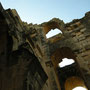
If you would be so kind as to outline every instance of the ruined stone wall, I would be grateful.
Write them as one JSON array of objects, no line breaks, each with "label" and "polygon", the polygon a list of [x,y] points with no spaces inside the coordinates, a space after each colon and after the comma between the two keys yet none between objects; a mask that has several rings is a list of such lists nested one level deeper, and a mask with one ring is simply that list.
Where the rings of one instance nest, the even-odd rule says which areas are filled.
[{"label": "ruined stone wall", "polygon": [[[75,55],[77,62],[79,65],[81,69],[85,79],[88,85],[87,85],[90,89],[89,84],[90,86],[90,70],[89,66],[90,62],[89,63],[90,59],[89,61],[90,57],[90,12],[89,12],[84,15],[86,16],[81,19],[73,20],[72,22],[65,24],[64,25],[64,29],[61,31],[64,33],[60,34],[59,34],[55,36],[48,39],[47,38],[49,47],[50,54],[53,58],[51,58],[55,61],[53,62],[56,63],[55,65],[59,63],[60,61],[60,52],[58,55],[58,53],[60,49],[59,48],[67,47],[70,48]],[[54,57],[54,54],[56,50],[57,52],[57,53]],[[60,36],[60,39],[57,38]],[[56,59],[54,59],[55,56]],[[62,56],[62,53],[61,54]]]},{"label": "ruined stone wall", "polygon": [[76,55],[77,61],[79,63],[80,67],[81,68],[84,75],[87,83],[88,83],[88,87],[90,83],[89,80],[90,82],[90,67],[89,69],[90,65],[89,67],[90,61],[89,63],[90,59],[89,61],[90,57],[90,12],[89,12],[85,14],[85,17],[80,20],[76,20],[75,22],[71,23],[70,22],[70,26],[66,28],[70,34],[72,38],[73,42],[74,42],[76,47],[73,47],[73,49],[71,45],[71,47],[73,51]]},{"label": "ruined stone wall", "polygon": [[[48,86],[46,82],[48,77],[46,71],[45,73],[44,69],[40,63],[39,58],[41,55],[42,57],[42,52],[41,52],[39,47],[37,43],[36,45],[33,41],[37,40],[37,39],[30,36],[35,29],[30,29],[32,30],[31,34],[28,34],[28,25],[27,27],[23,26],[25,25],[21,20],[16,11],[17,10],[10,10],[12,9],[4,10],[2,6],[0,4],[0,90],[33,90],[39,90],[44,89],[42,90],[47,90]],[[29,74],[32,70],[32,73],[29,75]],[[31,79],[28,79],[32,77],[32,82]],[[34,43],[35,45],[34,47]],[[29,76],[29,78],[28,77]]]},{"label": "ruined stone wall", "polygon": [[[64,55],[64,52],[67,52],[66,56],[74,58],[78,64],[80,70],[81,70],[83,78],[84,78],[84,82],[89,90],[90,88],[90,40],[90,12],[86,13],[84,18],[80,19],[74,20],[71,22],[66,24],[61,20],[55,18],[47,22],[43,23],[39,25],[35,24],[34,26],[32,23],[28,24],[26,22],[22,22],[16,10],[12,9],[4,10],[1,4],[0,7],[0,90],[34,90],[32,89],[38,90],[42,89],[43,90],[60,90],[60,86],[59,79],[57,75],[57,72],[55,68],[58,67],[58,63],[60,62]],[[48,39],[47,40],[46,35],[51,29],[55,29],[56,28],[61,29],[62,33]],[[71,51],[66,50],[68,47]],[[36,61],[36,62],[33,61],[37,60]]]}]

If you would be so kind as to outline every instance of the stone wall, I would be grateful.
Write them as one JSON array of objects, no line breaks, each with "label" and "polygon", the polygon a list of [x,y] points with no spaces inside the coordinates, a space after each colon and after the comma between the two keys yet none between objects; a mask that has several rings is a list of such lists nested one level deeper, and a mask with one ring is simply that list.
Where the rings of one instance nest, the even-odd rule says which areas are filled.
[{"label": "stone wall", "polygon": [[[86,13],[84,17],[80,19],[73,20],[72,22],[66,24],[61,20],[57,18],[55,18],[47,22],[43,23],[39,25],[30,23],[31,24],[27,24],[27,23],[22,21],[19,16],[15,9],[10,9],[4,10],[1,4],[0,5],[0,90],[42,90],[61,90],[60,80],[57,74],[57,71],[58,63],[61,62],[62,58],[66,57],[75,59],[76,62],[81,74],[81,78],[83,77],[84,82],[87,88],[90,89],[90,40],[90,12]],[[52,29],[54,29],[57,28],[61,30],[63,34],[54,35],[56,36],[46,39],[46,34]]]}]

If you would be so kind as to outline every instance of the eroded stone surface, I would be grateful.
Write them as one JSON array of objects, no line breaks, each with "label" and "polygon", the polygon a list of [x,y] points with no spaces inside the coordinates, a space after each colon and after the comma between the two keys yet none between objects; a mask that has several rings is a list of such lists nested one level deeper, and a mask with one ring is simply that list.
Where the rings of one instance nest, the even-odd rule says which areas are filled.
[{"label": "eroded stone surface", "polygon": [[[31,24],[26,24],[28,23],[24,22],[23,23],[15,9],[10,9],[4,10],[1,4],[0,6],[0,90],[41,90],[39,89],[46,90],[60,90],[64,83],[60,83],[57,69],[58,67],[58,63],[64,58],[71,58],[75,59],[77,65],[73,68],[78,67],[75,72],[80,74],[79,76],[84,82],[87,88],[90,89],[90,12],[86,13],[84,17],[80,19],[73,20],[72,22],[66,24],[61,20],[57,18],[55,18],[47,22],[43,23],[39,25],[30,23]],[[46,34],[52,29],[54,29],[57,28],[61,30],[63,34],[59,34],[53,37],[46,39]],[[69,68],[65,69],[69,72]],[[74,72],[70,72],[70,76]],[[65,73],[64,71],[63,69],[63,73]]]}]

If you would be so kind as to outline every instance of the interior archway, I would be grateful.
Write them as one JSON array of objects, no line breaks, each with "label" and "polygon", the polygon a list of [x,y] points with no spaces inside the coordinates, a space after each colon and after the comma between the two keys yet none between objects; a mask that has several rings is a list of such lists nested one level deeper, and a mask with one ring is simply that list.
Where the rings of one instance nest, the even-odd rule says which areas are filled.
[{"label": "interior archway", "polygon": [[88,90],[86,88],[79,86],[80,87],[76,87],[73,89],[71,90]]},{"label": "interior archway", "polygon": [[65,82],[65,90],[87,90],[86,86],[85,86],[84,82],[80,77],[75,76],[68,78]]},{"label": "interior archway", "polygon": [[45,35],[46,34],[52,29],[58,28],[58,30],[59,28],[62,32],[64,28],[64,22],[61,20],[57,18],[54,18],[48,22],[42,24]]},{"label": "interior archway", "polygon": [[[78,63],[76,59],[76,56],[69,47],[63,47],[58,49],[52,54],[51,59],[56,73],[57,79],[57,83],[59,83],[61,87],[61,90],[65,90],[63,89],[68,90],[72,90],[74,87],[71,89],[64,89],[66,88],[65,83],[65,82],[69,77],[76,76],[81,77],[82,80],[83,78],[83,76],[79,67]],[[67,58],[66,64],[69,60],[74,61],[68,65],[68,66],[60,68],[58,65],[59,65],[59,62],[60,64],[63,60],[64,59]],[[70,83],[69,84],[70,86]]]},{"label": "interior archway", "polygon": [[76,63],[76,56],[75,55],[70,48],[66,47],[63,47],[58,49],[52,54],[51,59],[55,69],[56,68],[57,68],[59,63],[61,62],[63,58],[74,59]]}]

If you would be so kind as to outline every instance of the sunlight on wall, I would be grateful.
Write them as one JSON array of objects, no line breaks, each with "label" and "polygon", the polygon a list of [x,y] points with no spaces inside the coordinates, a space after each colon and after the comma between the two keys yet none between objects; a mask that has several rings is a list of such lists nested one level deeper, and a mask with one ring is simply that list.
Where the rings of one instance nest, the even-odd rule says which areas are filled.
[{"label": "sunlight on wall", "polygon": [[48,38],[52,37],[60,33],[63,33],[58,29],[53,29],[55,30],[51,29],[46,35],[47,39]]},{"label": "sunlight on wall", "polygon": [[59,67],[63,67],[73,64],[75,61],[72,59],[65,58],[61,60],[63,61],[59,63]]},{"label": "sunlight on wall", "polygon": [[71,90],[88,90],[85,88],[81,87],[77,87],[73,89]]}]

